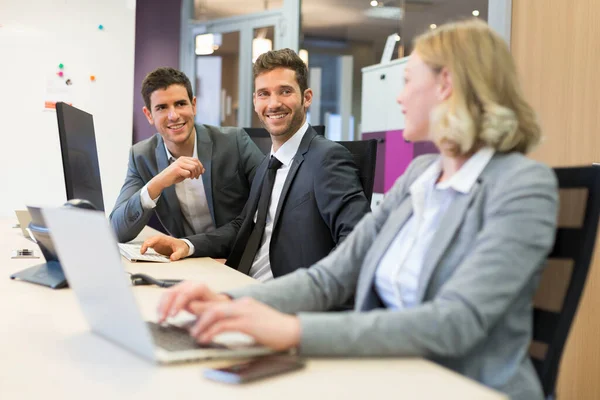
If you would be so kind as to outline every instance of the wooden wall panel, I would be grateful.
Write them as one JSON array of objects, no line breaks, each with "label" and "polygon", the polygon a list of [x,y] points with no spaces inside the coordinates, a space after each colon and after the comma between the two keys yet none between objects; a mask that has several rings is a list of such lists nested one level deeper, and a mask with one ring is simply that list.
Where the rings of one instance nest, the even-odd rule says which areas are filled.
[{"label": "wooden wall panel", "polygon": [[[594,162],[600,162],[600,22],[600,0],[513,0],[511,46],[526,96],[538,113],[545,137],[544,143],[531,156],[552,166],[588,165]],[[580,307],[563,356],[557,391],[557,399],[600,399],[600,248],[597,240],[595,256]]]}]

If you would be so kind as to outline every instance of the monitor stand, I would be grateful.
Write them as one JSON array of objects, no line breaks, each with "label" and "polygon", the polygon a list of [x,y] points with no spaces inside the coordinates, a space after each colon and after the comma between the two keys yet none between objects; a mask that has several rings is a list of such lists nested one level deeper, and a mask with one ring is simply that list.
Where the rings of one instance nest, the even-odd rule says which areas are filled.
[{"label": "monitor stand", "polygon": [[57,289],[69,287],[62,269],[58,261],[49,261],[49,262],[31,267],[11,275],[10,278],[37,284],[49,287],[53,289]]}]

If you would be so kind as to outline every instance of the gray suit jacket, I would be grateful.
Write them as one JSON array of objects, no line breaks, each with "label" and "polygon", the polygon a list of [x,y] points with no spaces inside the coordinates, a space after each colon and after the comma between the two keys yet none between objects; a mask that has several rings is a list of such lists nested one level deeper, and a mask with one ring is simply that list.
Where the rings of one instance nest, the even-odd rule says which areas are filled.
[{"label": "gray suit jacket", "polygon": [[[401,310],[385,310],[373,286],[375,270],[383,254],[412,212],[409,186],[438,156],[428,155],[416,159],[387,195],[380,208],[364,217],[351,234],[337,249],[310,269],[299,271],[272,282],[231,292],[234,297],[252,296],[286,313],[299,313],[302,332],[300,352],[308,355],[349,356],[419,356],[428,358],[486,385],[509,394],[514,399],[542,399],[542,391],[527,352],[532,332],[532,301],[545,261],[554,241],[558,203],[557,182],[550,168],[518,154],[495,154],[469,194],[458,198],[451,204],[439,227],[421,273],[418,294],[419,306]],[[356,294],[355,312],[317,313],[343,303]]]},{"label": "gray suit jacket", "polygon": [[[371,210],[361,185],[357,168],[348,149],[317,134],[310,126],[303,138],[295,155],[282,190],[274,220],[269,252],[270,266],[274,277],[285,275],[299,268],[307,268],[330,253],[332,249],[345,239],[364,215]],[[254,218],[269,160],[267,157],[259,167],[244,210],[235,220],[213,232],[188,237],[195,247],[194,256],[227,257],[227,265],[237,269],[254,225]]]},{"label": "gray suit jacket", "polygon": [[[263,161],[264,155],[241,128],[215,127],[207,125],[196,125],[198,158],[205,168],[205,172],[202,177],[210,213],[216,228],[227,224],[241,212],[248,197],[257,166]],[[134,239],[148,222],[154,212],[167,232],[175,237],[182,237],[194,233],[185,227],[181,210],[176,194],[174,186],[164,189],[154,210],[143,210],[141,203],[140,191],[151,179],[168,166],[168,162],[162,137],[158,133],[150,138],[135,144],[131,148],[127,176],[110,217],[110,221],[119,241],[124,242]]]}]

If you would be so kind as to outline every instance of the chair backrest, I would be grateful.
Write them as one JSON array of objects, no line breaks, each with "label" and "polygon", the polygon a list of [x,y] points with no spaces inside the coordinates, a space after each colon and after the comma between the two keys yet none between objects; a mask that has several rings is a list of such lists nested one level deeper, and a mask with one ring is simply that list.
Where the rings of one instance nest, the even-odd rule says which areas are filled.
[{"label": "chair backrest", "polygon": [[375,176],[375,171],[377,151],[377,139],[368,139],[370,140],[350,141],[340,141],[336,142],[347,148],[353,156],[355,164],[357,165],[359,172],[359,177],[365,194],[369,203],[371,202],[373,191]]},{"label": "chair backrest", "polygon": [[[271,149],[272,143],[270,135],[268,131],[264,128],[243,128],[249,136],[259,148],[265,155],[269,153]],[[311,125],[312,128],[320,135],[325,136],[325,125]]]},{"label": "chair backrest", "polygon": [[540,287],[534,301],[533,341],[529,351],[546,396],[553,396],[561,358],[565,343],[584,288],[595,244],[600,212],[600,166],[582,167],[556,168],[555,172],[558,179],[560,191],[560,209],[555,243],[540,283]]}]

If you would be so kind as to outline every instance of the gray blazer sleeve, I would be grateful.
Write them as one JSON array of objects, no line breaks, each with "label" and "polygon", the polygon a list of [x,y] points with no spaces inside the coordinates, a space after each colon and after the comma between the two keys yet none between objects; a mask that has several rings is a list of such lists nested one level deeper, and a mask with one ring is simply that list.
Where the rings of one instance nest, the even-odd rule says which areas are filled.
[{"label": "gray blazer sleeve", "polygon": [[134,239],[143,229],[151,217],[153,210],[151,209],[146,210],[142,208],[140,192],[145,184],[139,174],[134,161],[133,150],[130,150],[130,154],[127,175],[112,212],[109,217],[111,225],[117,236],[119,242],[126,242]]},{"label": "gray blazer sleeve", "polygon": [[[378,220],[390,211],[385,208],[371,217],[367,216],[338,250],[305,273],[289,275],[287,288],[282,287],[284,282],[273,282],[272,289],[288,289],[278,295],[292,298],[287,301],[277,298],[272,292],[256,288],[258,300],[265,300],[285,312],[310,311],[298,314],[302,330],[300,352],[307,355],[460,357],[465,355],[485,339],[488,333],[539,271],[553,243],[558,205],[556,180],[549,168],[530,162],[526,167],[507,171],[491,192],[484,211],[485,224],[478,233],[470,251],[432,300],[412,308],[392,311],[379,309],[367,312],[313,313],[348,296],[356,287],[360,266],[368,248],[377,233]],[[383,203],[393,207],[405,189],[401,179]]]}]

